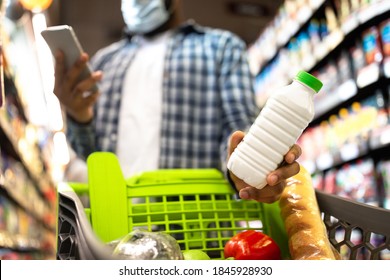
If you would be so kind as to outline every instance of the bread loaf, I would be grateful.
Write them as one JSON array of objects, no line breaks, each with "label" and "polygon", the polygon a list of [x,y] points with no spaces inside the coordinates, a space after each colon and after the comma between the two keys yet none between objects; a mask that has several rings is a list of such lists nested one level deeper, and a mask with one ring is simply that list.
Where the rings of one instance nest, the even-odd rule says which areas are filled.
[{"label": "bread loaf", "polygon": [[332,260],[336,259],[333,248],[328,239],[326,229],[321,217],[310,175],[305,168],[301,166],[300,172],[296,175],[288,179],[286,187],[281,196],[280,203],[281,214],[284,221],[287,234],[289,248],[292,259],[299,260]]}]

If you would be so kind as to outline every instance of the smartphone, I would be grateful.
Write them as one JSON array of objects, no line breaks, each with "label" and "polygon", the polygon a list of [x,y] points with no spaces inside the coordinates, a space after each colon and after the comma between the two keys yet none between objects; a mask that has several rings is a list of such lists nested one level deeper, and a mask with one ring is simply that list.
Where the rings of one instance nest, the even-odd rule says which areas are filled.
[{"label": "smartphone", "polygon": [[[80,43],[72,27],[68,25],[58,25],[49,27],[41,32],[42,37],[44,38],[49,47],[51,51],[53,56],[55,56],[55,54],[59,49],[62,50],[65,56],[65,66],[69,69],[80,57],[83,51]],[[78,79],[78,81],[84,80],[90,76],[92,72],[90,67],[87,63],[87,65],[81,73]],[[94,92],[98,90],[96,83],[89,91]]]}]

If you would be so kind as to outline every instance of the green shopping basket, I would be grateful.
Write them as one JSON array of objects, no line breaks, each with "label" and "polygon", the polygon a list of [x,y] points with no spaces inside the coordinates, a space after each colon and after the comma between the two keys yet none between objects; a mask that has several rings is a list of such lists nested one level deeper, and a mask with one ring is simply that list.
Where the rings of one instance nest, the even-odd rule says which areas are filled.
[{"label": "green shopping basket", "polygon": [[[59,220],[58,258],[81,258],[85,252],[75,252],[81,250],[88,251],[79,242],[77,250],[69,248],[72,242],[67,239],[70,227],[85,237],[85,230],[89,231],[88,238],[82,237],[84,244],[96,234],[97,240],[94,246],[100,242],[104,244],[121,238],[136,228],[141,228],[150,231],[161,231],[172,235],[178,242],[182,250],[198,249],[204,251],[213,259],[223,259],[223,249],[226,242],[237,233],[249,229],[259,230],[269,235],[280,245],[284,259],[289,257],[286,235],[277,204],[264,204],[253,201],[237,199],[235,192],[221,172],[215,169],[171,169],[146,172],[128,179],[123,177],[117,158],[112,153],[98,152],[91,155],[88,159],[88,184],[75,184],[69,183],[68,186],[59,188],[60,197]],[[89,207],[68,205],[76,202],[80,204],[78,198],[86,194],[89,198]],[[71,223],[65,218],[70,215],[74,221]],[[91,253],[88,258],[101,258]],[[110,258],[110,254],[103,254],[103,258]],[[73,192],[78,195],[69,196]],[[89,250],[94,251],[96,247]]]}]

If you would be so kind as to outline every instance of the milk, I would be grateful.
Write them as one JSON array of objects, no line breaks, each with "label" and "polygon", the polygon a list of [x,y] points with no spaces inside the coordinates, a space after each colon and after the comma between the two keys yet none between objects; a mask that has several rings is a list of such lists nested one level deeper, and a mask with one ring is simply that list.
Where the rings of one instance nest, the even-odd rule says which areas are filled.
[{"label": "milk", "polygon": [[267,175],[274,170],[283,162],[284,156],[289,150],[312,120],[314,116],[314,109],[313,96],[322,88],[322,83],[318,79],[306,72],[300,71],[296,76],[292,83],[277,90],[269,97],[264,107],[244,138],[235,149],[230,158],[227,165],[228,169],[235,175],[253,187],[260,189],[267,185],[266,180]]}]

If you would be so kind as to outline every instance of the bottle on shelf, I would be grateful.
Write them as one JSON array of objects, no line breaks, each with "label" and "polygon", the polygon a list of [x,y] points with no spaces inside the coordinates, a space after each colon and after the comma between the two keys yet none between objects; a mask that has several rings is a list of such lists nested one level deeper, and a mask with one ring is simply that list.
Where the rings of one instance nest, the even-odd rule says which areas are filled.
[{"label": "bottle on shelf", "polygon": [[284,156],[302,133],[314,116],[314,110],[313,97],[315,93],[318,93],[322,86],[322,82],[307,72],[299,71],[292,83],[279,89],[270,96],[261,112],[243,140],[237,147],[229,159],[227,166],[230,171],[248,184],[259,189],[263,188],[266,184],[266,176],[281,164]]}]

